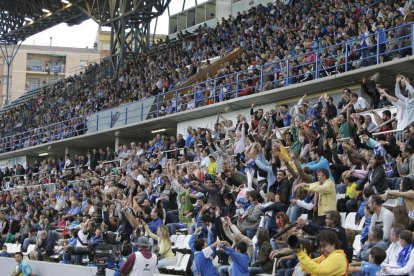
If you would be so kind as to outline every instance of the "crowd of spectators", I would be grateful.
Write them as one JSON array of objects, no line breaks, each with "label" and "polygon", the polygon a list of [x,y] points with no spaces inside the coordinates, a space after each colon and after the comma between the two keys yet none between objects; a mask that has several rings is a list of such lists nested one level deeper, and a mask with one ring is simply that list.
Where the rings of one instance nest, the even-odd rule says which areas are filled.
[{"label": "crowd of spectators", "polygon": [[[84,154],[17,165],[0,172],[0,219],[1,243],[20,243],[24,252],[32,243],[36,248],[28,253],[31,260],[50,261],[57,258],[61,263],[84,265],[83,256],[69,254],[71,246],[83,247],[90,243],[103,243],[103,233],[109,231],[122,233],[119,245],[124,244],[119,257],[124,261],[141,247],[140,238],[147,236],[154,240],[150,248],[160,256],[156,270],[161,272],[176,261],[170,238],[184,229],[192,236],[189,243],[193,256],[189,268],[194,275],[253,275],[271,272],[275,259],[278,276],[300,273],[316,275],[373,275],[380,270],[386,275],[413,275],[414,261],[412,234],[413,229],[414,157],[413,89],[408,77],[396,75],[395,98],[372,77],[362,80],[362,87],[371,98],[369,102],[346,88],[337,106],[330,95],[323,95],[314,103],[309,102],[306,94],[291,108],[283,104],[271,110],[255,109],[255,103],[251,104],[250,116],[239,114],[235,123],[219,113],[213,129],[187,127],[187,132],[176,135],[159,134],[151,141],[120,145],[114,151],[110,147],[93,150]],[[294,239],[318,235],[318,249],[304,251],[294,246]],[[345,230],[340,212],[355,214],[355,226]],[[360,226],[360,251],[354,250],[355,231]],[[375,109],[391,105],[398,107],[395,115],[385,108],[379,115]],[[397,198],[398,205],[390,211],[382,204]],[[134,269],[120,261],[119,267],[126,275]],[[209,257],[219,258],[214,266]],[[108,262],[109,268],[116,268],[116,263]]]},{"label": "crowd of spectators", "polygon": [[[135,60],[129,60],[113,77],[107,74],[108,62],[104,61],[99,65],[90,65],[85,73],[62,80],[21,105],[0,113],[1,136],[0,153],[80,135],[87,131],[86,123],[91,113],[129,102],[137,101],[156,96],[160,97],[158,111],[152,117],[183,111],[244,95],[248,95],[345,71],[376,64],[376,52],[388,53],[381,55],[379,63],[410,54],[410,27],[402,25],[413,21],[413,1],[391,2],[357,1],[352,2],[306,0],[286,6],[280,2],[274,5],[258,6],[218,22],[214,29],[204,24],[191,33],[178,33],[178,44],[168,41],[157,44],[153,49],[140,55]],[[164,100],[164,93],[172,90],[209,65],[209,59],[224,55],[240,47],[246,49],[240,58],[222,65],[216,75],[208,75],[206,83],[196,83],[189,96],[179,93],[170,100]],[[262,84],[260,74],[260,66],[264,66]],[[290,62],[278,62],[290,58]],[[318,68],[316,63],[317,55],[319,59]],[[218,79],[214,85],[212,78]]]}]

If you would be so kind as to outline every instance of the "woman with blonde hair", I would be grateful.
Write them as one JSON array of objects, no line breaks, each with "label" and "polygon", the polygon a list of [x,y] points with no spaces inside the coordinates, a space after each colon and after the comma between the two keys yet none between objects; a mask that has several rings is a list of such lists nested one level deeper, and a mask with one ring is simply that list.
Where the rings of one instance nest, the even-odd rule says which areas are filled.
[{"label": "woman with blonde hair", "polygon": [[147,224],[142,220],[139,221],[144,225],[146,233],[151,237],[151,238],[158,241],[159,248],[158,253],[158,254],[160,258],[158,261],[158,265],[156,266],[155,273],[159,273],[158,269],[163,268],[167,266],[171,266],[175,264],[175,257],[172,250],[172,245],[170,240],[170,236],[168,228],[164,225],[160,225],[157,230],[157,233],[155,234],[151,232]]}]

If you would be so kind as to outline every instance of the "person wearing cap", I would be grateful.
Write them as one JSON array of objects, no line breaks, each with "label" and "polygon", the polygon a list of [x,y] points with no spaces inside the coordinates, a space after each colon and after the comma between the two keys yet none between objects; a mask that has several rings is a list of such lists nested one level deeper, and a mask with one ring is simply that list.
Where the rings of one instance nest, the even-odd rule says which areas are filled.
[{"label": "person wearing cap", "polygon": [[153,275],[157,264],[158,264],[157,256],[150,251],[150,243],[148,237],[143,236],[138,239],[137,243],[138,245],[138,251],[131,254],[129,256],[121,268],[121,272],[123,275],[136,276],[142,276]]}]

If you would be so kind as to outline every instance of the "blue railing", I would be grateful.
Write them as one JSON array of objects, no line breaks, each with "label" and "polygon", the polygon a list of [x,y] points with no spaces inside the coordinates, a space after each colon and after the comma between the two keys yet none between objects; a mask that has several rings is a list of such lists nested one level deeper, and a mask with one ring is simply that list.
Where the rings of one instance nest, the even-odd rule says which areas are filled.
[{"label": "blue railing", "polygon": [[[411,27],[408,35],[368,46],[364,48],[353,49],[354,44],[360,39],[356,39],[278,61],[255,68],[220,77],[200,84],[188,86],[145,99],[88,115],[53,124],[33,130],[9,135],[0,139],[0,152],[6,152],[46,143],[76,136],[128,125],[149,119],[166,115],[184,110],[193,109],[209,104],[261,92],[268,86],[284,87],[297,83],[297,79],[308,76],[312,79],[318,79],[322,77],[352,70],[362,63],[363,67],[381,63],[381,57],[388,57],[392,55],[405,55],[414,53],[414,30],[412,23],[388,29],[384,32],[392,31],[402,27]],[[324,52],[333,51],[339,48],[344,48],[344,52],[332,54],[325,58],[321,57]],[[381,52],[383,46],[391,43],[396,45],[389,50]],[[181,105],[181,99],[190,97],[193,101]],[[223,85],[219,85],[219,81],[225,78],[231,81]],[[294,60],[303,59],[302,64],[294,64]],[[310,69],[306,72],[300,72],[304,66]],[[311,54],[315,54],[314,59],[306,60]],[[255,85],[246,87],[246,83],[255,82]],[[374,37],[381,32],[377,32],[369,37]],[[206,92],[210,93],[205,97]]]}]

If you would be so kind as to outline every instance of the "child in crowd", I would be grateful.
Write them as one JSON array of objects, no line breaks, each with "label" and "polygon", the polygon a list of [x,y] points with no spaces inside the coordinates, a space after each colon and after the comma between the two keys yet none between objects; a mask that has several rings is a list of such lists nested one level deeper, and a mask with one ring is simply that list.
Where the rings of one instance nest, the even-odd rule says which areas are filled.
[{"label": "child in crowd", "polygon": [[361,235],[361,247],[362,249],[363,245],[368,238],[368,235],[371,222],[371,218],[374,213],[371,211],[370,210],[368,204],[366,204],[365,207],[364,211],[365,217],[365,221],[363,231]]},{"label": "child in crowd", "polygon": [[[368,276],[376,276],[380,273],[381,267],[382,262],[385,260],[386,256],[386,252],[383,248],[374,247],[370,249],[369,262],[359,262],[350,264],[348,272],[348,274],[355,273],[359,275]],[[359,274],[358,272],[362,273],[363,274]]]},{"label": "child in crowd", "polygon": [[225,244],[221,244],[221,250],[225,252],[227,254],[232,258],[233,262],[231,269],[232,275],[249,276],[250,274],[248,268],[250,259],[248,254],[246,253],[247,251],[247,244],[244,242],[238,242],[233,250],[227,241],[225,241]]}]

